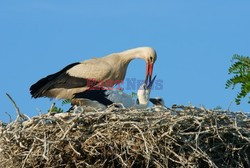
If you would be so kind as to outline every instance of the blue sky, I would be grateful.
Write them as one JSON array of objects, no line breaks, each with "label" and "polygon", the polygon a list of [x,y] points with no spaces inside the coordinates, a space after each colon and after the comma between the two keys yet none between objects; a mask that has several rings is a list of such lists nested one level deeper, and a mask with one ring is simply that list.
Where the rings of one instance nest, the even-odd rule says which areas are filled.
[{"label": "blue sky", "polygon": [[[226,110],[236,95],[237,90],[225,90],[225,81],[230,77],[227,72],[232,54],[250,55],[250,0],[211,0],[207,1],[193,0],[147,0],[125,1],[114,0],[104,1],[98,0],[92,1],[38,0],[24,0],[20,1],[14,0],[2,0],[0,4],[0,54],[1,58],[0,75],[1,79],[0,98],[0,120],[7,121],[6,111],[14,118],[16,114],[13,106],[5,94],[6,92],[10,94],[23,112],[30,116],[38,115],[39,110],[46,112],[53,101],[46,98],[32,99],[29,93],[29,87],[35,82],[41,78],[57,71],[71,63],[91,58],[104,56],[111,53],[141,46],[150,46],[155,48],[158,54],[158,58],[153,73],[157,74],[157,78],[163,80],[163,90],[153,90],[150,97],[159,96],[164,98],[167,106],[174,104],[182,104],[187,105],[191,103],[197,106],[201,104],[208,108],[219,106]],[[141,60],[135,60],[129,65],[127,77],[132,78],[143,79],[145,74],[145,62]],[[233,102],[230,109],[236,111],[250,111],[246,99],[238,107]]]}]

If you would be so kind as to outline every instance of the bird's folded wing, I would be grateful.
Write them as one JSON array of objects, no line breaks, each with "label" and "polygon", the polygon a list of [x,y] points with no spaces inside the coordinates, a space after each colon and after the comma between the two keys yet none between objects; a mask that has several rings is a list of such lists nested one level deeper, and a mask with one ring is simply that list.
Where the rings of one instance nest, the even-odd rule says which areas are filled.
[{"label": "bird's folded wing", "polygon": [[[95,81],[90,84],[89,85],[94,86],[100,81],[104,81],[108,80],[112,69],[109,64],[103,61],[97,61],[99,59],[94,59],[95,61],[91,61],[91,60],[80,63],[74,63],[67,66],[58,72],[41,79],[37,82],[31,86],[30,91],[33,97],[40,97],[45,96],[52,97],[67,98],[70,96],[57,96],[61,94],[64,95],[71,95],[78,91],[79,90],[73,90],[71,89],[77,88],[88,88],[88,84],[89,80],[91,83],[91,79],[95,79]],[[70,92],[71,93],[64,94],[61,93],[62,91],[66,93],[66,92]],[[65,90],[63,89],[68,89],[70,90]]]},{"label": "bird's folded wing", "polygon": [[89,79],[94,78],[92,79],[101,80],[108,80],[112,72],[112,67],[107,62],[103,61],[100,59],[90,59],[92,60],[85,61],[69,69],[66,73],[71,76],[73,77]]}]

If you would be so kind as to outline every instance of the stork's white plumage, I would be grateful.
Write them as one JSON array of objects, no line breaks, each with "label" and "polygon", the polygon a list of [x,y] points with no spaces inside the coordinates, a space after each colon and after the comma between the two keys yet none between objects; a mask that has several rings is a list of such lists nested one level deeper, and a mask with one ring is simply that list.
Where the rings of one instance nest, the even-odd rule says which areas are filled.
[{"label": "stork's white plumage", "polygon": [[107,90],[104,88],[99,88],[99,90],[88,90],[84,92],[76,94],[78,96],[73,98],[77,98],[80,103],[81,106],[90,107],[103,110],[110,105],[115,104],[121,104],[126,108],[132,108],[130,107],[139,108],[147,108],[148,104],[149,104],[149,100],[151,89],[152,86],[156,77],[156,75],[151,81],[150,80],[145,80],[138,90],[137,95],[137,101],[130,95],[127,94],[120,90]]},{"label": "stork's white plumage", "polygon": [[97,86],[108,81],[113,81],[113,84],[109,85],[110,86],[117,84],[122,81],[125,77],[127,68],[131,60],[138,58],[145,60],[147,65],[146,68],[146,79],[148,76],[151,80],[152,75],[154,62],[155,62],[157,57],[156,53],[154,49],[149,47],[142,47],[128,50],[118,53],[114,53],[104,57],[100,58],[95,58],[81,62],[71,64],[67,66],[60,71],[43,78],[34,84],[30,88],[30,92],[33,98],[44,97],[48,97],[60,99],[63,98],[67,99],[71,99],[78,93],[83,92],[89,89],[88,81],[93,81],[92,86]]}]

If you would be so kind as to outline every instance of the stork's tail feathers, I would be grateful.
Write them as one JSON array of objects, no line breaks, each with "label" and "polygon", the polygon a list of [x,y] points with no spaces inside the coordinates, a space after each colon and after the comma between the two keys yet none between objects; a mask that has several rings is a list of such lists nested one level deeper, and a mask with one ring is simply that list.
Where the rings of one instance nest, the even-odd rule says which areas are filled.
[{"label": "stork's tail feathers", "polygon": [[46,77],[41,79],[30,87],[30,93],[34,99],[35,98],[42,97],[44,92],[48,89],[48,83],[54,79],[55,78],[55,74],[51,74],[53,75],[50,75]]},{"label": "stork's tail feathers", "polygon": [[58,72],[47,76],[47,77],[41,79],[34,84],[30,87],[30,93],[34,99],[35,98],[46,96],[43,94],[49,89],[50,89],[53,84],[53,80],[54,80],[61,75],[74,66],[80,63],[78,61],[77,63],[73,63],[67,66]]}]

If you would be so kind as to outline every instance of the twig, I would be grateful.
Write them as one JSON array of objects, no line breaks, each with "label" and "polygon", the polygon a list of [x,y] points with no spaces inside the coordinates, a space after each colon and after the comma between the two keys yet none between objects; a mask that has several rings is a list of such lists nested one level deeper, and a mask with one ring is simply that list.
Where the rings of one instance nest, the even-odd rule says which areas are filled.
[{"label": "twig", "polygon": [[35,139],[30,150],[29,151],[29,152],[26,156],[23,162],[22,168],[24,168],[27,160],[29,156],[33,150],[35,145],[34,145],[36,141]]},{"label": "twig", "polygon": [[74,148],[69,139],[68,140],[69,144],[73,151],[79,156],[81,156],[81,153],[80,153]]},{"label": "twig", "polygon": [[43,158],[45,158],[48,162],[49,158],[46,156],[47,152],[47,142],[46,133],[44,133],[44,147],[43,156],[42,154]]},{"label": "twig", "polygon": [[232,101],[231,101],[228,107],[227,111],[229,112],[232,104],[234,102]]},{"label": "twig", "polygon": [[13,122],[12,121],[11,115],[7,112],[4,113],[7,114],[9,118],[9,123]]},{"label": "twig", "polygon": [[75,123],[72,123],[71,125],[65,132],[61,139],[61,140],[65,139],[65,138],[68,133],[75,125]]},{"label": "twig", "polygon": [[140,134],[143,139],[145,148],[147,154],[148,156],[149,150],[148,152],[147,142],[144,136],[142,131],[141,130],[137,125],[133,124],[131,125],[133,126],[138,130]]},{"label": "twig", "polygon": [[21,112],[20,111],[19,107],[17,105],[10,95],[7,93],[6,94],[9,99],[10,99],[14,106],[16,110],[18,117],[18,118],[22,118],[25,119]]},{"label": "twig", "polygon": [[123,166],[127,167],[129,165],[127,165],[119,154],[115,154],[115,156],[119,158],[119,159],[123,165]]},{"label": "twig", "polygon": [[55,102],[53,102],[49,110],[49,114],[50,116],[55,106]]}]

